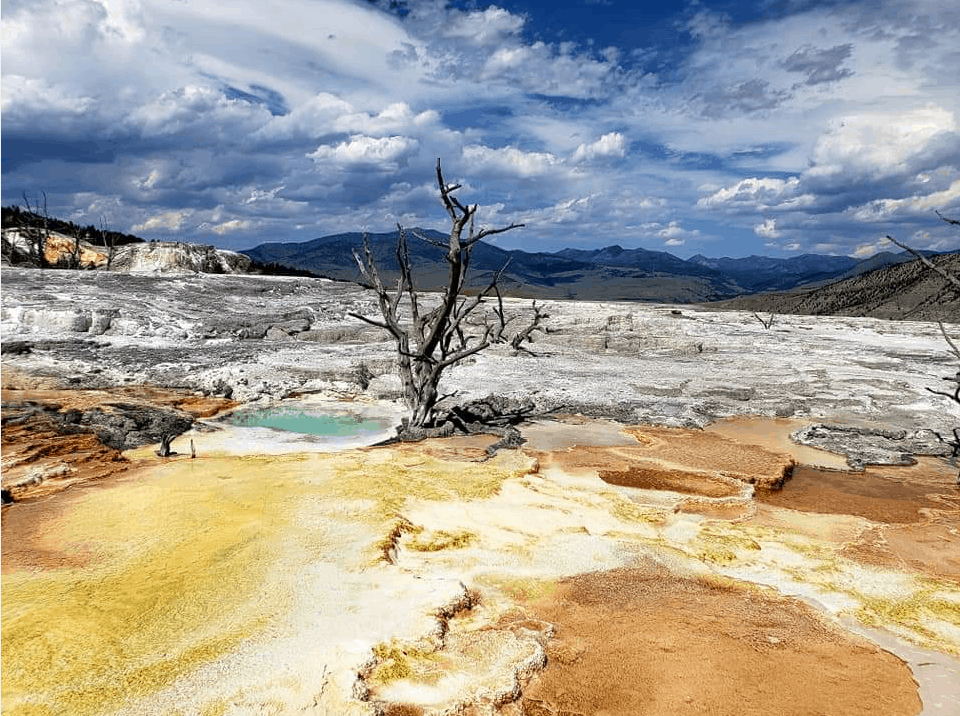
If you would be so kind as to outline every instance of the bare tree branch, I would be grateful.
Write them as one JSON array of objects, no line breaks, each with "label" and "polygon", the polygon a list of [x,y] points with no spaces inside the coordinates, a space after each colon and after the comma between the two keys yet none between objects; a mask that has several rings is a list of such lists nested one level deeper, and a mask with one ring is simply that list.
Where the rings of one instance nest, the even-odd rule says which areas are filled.
[{"label": "bare tree branch", "polygon": [[938,217],[945,222],[952,225],[956,225],[960,226],[960,220],[958,220],[942,216],[937,210],[934,210]]},{"label": "bare tree branch", "polygon": [[909,252],[920,260],[923,264],[943,277],[960,290],[960,279],[947,272],[932,262],[926,257],[919,252],[910,247],[903,244],[888,235],[885,237],[898,246]]},{"label": "bare tree branch", "polygon": [[[935,265],[920,253],[888,236],[889,240],[908,251],[919,259],[924,265],[933,270],[945,278],[956,287],[960,289],[960,279]],[[952,394],[947,392],[926,388],[930,393],[948,398],[960,405],[960,369],[955,376],[942,378],[949,382],[954,382],[958,385]],[[938,432],[934,433],[940,442],[944,443],[952,448],[951,458],[960,456],[960,428],[953,428],[953,440],[945,438]],[[949,347],[950,352],[960,360],[960,349],[947,333],[943,321],[938,321],[938,325],[943,336]],[[944,217],[937,212],[938,217],[949,224],[960,226],[960,221]],[[957,485],[960,486],[960,472],[958,470]]]}]

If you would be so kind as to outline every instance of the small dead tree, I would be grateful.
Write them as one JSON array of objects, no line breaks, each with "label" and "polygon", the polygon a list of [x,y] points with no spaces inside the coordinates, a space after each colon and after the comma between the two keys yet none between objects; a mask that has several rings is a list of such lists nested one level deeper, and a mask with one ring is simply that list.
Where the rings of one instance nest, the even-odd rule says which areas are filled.
[{"label": "small dead tree", "polygon": [[[544,311],[542,306],[538,306],[534,299],[532,306],[534,314],[529,324],[510,338],[509,342],[513,350],[535,356],[536,355],[522,344],[525,342],[533,342],[533,334],[538,331],[546,334],[550,333],[548,328],[542,324],[543,320],[549,318],[549,314]],[[494,310],[499,324],[493,338],[494,342],[500,343],[508,341],[505,335],[507,325],[520,317],[518,316],[507,317],[505,313],[502,296],[496,284],[493,289],[497,298],[497,305]]]},{"label": "small dead tree", "polygon": [[[473,250],[481,239],[524,226],[514,223],[501,228],[474,229],[474,219],[479,205],[463,205],[455,195],[461,184],[446,184],[439,158],[435,171],[441,200],[452,222],[447,242],[436,241],[421,235],[416,237],[444,250],[449,267],[447,280],[438,305],[428,311],[423,307],[414,281],[407,241],[407,233],[399,223],[396,256],[400,274],[395,290],[388,290],[380,278],[368,240],[365,236],[362,255],[355,251],[354,256],[362,276],[376,290],[382,321],[353,313],[348,315],[388,331],[395,340],[404,399],[410,413],[405,421],[407,429],[432,427],[435,407],[442,398],[438,388],[443,371],[503,339],[506,322],[502,310],[502,298],[498,303],[501,310],[484,322],[481,335],[470,335],[465,321],[492,292],[499,296],[498,283],[506,266],[495,272],[487,286],[469,298],[463,293]],[[536,307],[533,324],[517,334],[510,342],[517,348],[537,330],[546,315]],[[401,302],[406,303],[409,311],[409,325],[401,321]]]},{"label": "small dead tree", "polygon": [[99,216],[99,223],[100,236],[107,250],[107,261],[105,267],[106,270],[110,271],[115,254],[115,237],[109,230],[104,216]]},{"label": "small dead tree", "polygon": [[46,251],[46,244],[50,234],[49,227],[49,218],[46,192],[41,190],[42,198],[42,211],[39,199],[32,206],[25,191],[21,192],[25,211],[25,224],[23,228],[29,247],[30,257],[38,268],[47,268]]},{"label": "small dead tree", "polygon": [[162,434],[161,437],[160,450],[155,450],[155,454],[161,457],[167,457],[178,454],[171,450],[171,442],[178,435],[174,434]]},{"label": "small dead tree", "polygon": [[768,319],[764,320],[758,313],[754,312],[753,315],[761,324],[765,330],[769,330],[773,324],[775,320],[776,315],[774,312],[770,312]]},{"label": "small dead tree", "polygon": [[[957,384],[952,392],[940,391],[928,387],[927,390],[931,393],[949,398],[960,406],[960,367],[958,367],[957,373],[952,377],[943,377],[943,380]],[[952,429],[953,439],[947,439],[938,433],[935,433],[940,441],[945,443],[952,448],[951,458],[960,456],[960,427],[956,427]],[[942,334],[949,347],[950,352],[960,361],[960,349],[954,341],[949,336],[942,322],[938,322],[939,327]],[[960,472],[958,472],[958,484],[960,484]]]}]

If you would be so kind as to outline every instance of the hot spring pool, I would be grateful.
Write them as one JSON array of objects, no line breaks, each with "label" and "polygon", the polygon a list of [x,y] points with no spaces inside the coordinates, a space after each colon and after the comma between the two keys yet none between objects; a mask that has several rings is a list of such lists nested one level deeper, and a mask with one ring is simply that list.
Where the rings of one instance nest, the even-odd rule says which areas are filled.
[{"label": "hot spring pool", "polygon": [[302,451],[306,452],[327,451],[375,444],[396,435],[395,429],[404,413],[401,407],[387,403],[355,403],[310,397],[305,397],[267,406],[244,406],[216,420],[220,430],[196,436],[197,446],[213,452],[233,454],[273,454]]},{"label": "hot spring pool", "polygon": [[360,437],[365,435],[378,433],[391,426],[391,421],[385,418],[377,419],[358,414],[327,414],[302,406],[273,406],[265,408],[243,409],[236,411],[228,416],[227,421],[234,426],[247,427],[259,427],[317,436],[344,437]]}]

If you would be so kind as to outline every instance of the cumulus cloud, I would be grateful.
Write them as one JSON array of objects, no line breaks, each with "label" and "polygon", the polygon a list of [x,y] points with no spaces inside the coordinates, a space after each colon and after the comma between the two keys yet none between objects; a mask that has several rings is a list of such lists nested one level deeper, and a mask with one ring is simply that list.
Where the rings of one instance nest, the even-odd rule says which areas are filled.
[{"label": "cumulus cloud", "polygon": [[423,129],[438,123],[440,116],[435,110],[428,110],[418,113],[413,112],[408,104],[403,101],[391,104],[376,115],[372,115],[368,113],[347,113],[340,116],[333,122],[333,129],[344,132],[360,133],[376,136]]},{"label": "cumulus cloud", "polygon": [[[4,202],[16,202],[20,189],[50,188],[51,205],[63,217],[88,211],[93,200],[136,223],[118,230],[195,232],[197,240],[303,239],[362,226],[386,231],[394,220],[427,227],[446,221],[431,182],[437,156],[464,187],[464,199],[487,207],[494,221],[528,220],[522,239],[554,249],[576,223],[579,242],[615,243],[634,235],[675,246],[711,238],[682,228],[690,222],[743,243],[719,250],[735,256],[767,243],[782,252],[784,241],[852,253],[887,221],[928,245],[960,245],[935,219],[929,239],[917,234],[935,208],[956,214],[960,141],[957,130],[960,23],[944,20],[937,0],[887,0],[880,6],[860,0],[740,22],[698,7],[672,18],[690,32],[683,42],[655,43],[639,52],[605,43],[548,42],[557,29],[534,7],[527,16],[495,5],[460,9],[443,0],[406,0],[402,19],[383,2],[289,0],[280,14],[268,4],[169,3],[158,0],[17,0],[4,6],[2,85]],[[181,213],[204,224],[172,218]]]},{"label": "cumulus cloud", "polygon": [[448,20],[440,30],[443,36],[479,45],[487,45],[501,42],[506,38],[517,35],[525,24],[525,18],[496,6],[491,6],[483,10],[477,11],[456,12],[448,15]]},{"label": "cumulus cloud", "polygon": [[191,85],[165,93],[153,101],[139,107],[129,115],[128,124],[134,127],[145,137],[180,135],[189,132],[206,136],[212,142],[222,142],[226,140],[243,141],[246,134],[258,128],[269,121],[272,115],[266,108],[258,104],[227,98],[222,91],[208,86]]},{"label": "cumulus cloud", "polygon": [[848,209],[846,213],[853,219],[859,222],[875,223],[889,221],[898,216],[913,216],[928,215],[935,210],[950,212],[951,208],[956,207],[960,208],[960,180],[956,180],[950,187],[942,191],[935,192],[925,195],[916,195],[899,199],[882,199],[874,200],[866,204]]},{"label": "cumulus cloud", "polygon": [[603,135],[595,142],[588,144],[580,144],[574,152],[570,160],[576,163],[587,162],[602,158],[613,157],[624,157],[626,152],[626,144],[624,136],[618,132],[612,132]]},{"label": "cumulus cloud", "polygon": [[940,106],[930,104],[925,107],[902,112],[871,112],[844,116],[832,122],[831,127],[818,138],[810,154],[810,168],[803,173],[804,182],[824,189],[860,181],[878,181],[886,178],[913,175],[925,169],[934,169],[945,163],[960,160],[960,140],[954,113]]},{"label": "cumulus cloud", "polygon": [[562,166],[561,159],[548,152],[529,152],[513,146],[494,148],[482,145],[470,145],[463,148],[462,155],[464,160],[481,175],[486,172],[524,177],[546,174],[555,171]]},{"label": "cumulus cloud", "polygon": [[131,231],[136,231],[147,232],[159,229],[163,229],[173,231],[179,230],[183,225],[188,214],[186,211],[170,211],[149,217],[143,222],[136,224],[131,227]]},{"label": "cumulus cloud", "polygon": [[866,259],[883,250],[887,247],[893,246],[893,244],[885,239],[879,239],[875,241],[857,244],[851,256],[857,259]]},{"label": "cumulus cloud", "polygon": [[531,45],[516,44],[495,50],[483,63],[479,78],[488,83],[508,83],[521,88],[526,92],[543,95],[587,99],[603,96],[605,92],[605,82],[614,72],[616,66],[612,61],[595,59],[582,54],[574,54],[570,46],[553,47],[539,40]]},{"label": "cumulus cloud", "polygon": [[249,220],[234,219],[212,226],[211,230],[220,235],[224,235],[224,234],[248,229],[253,226],[253,222]]},{"label": "cumulus cloud", "polygon": [[661,230],[657,231],[656,236],[665,240],[666,245],[671,246],[678,246],[683,244],[687,239],[699,237],[701,232],[698,230],[692,230],[684,229],[678,221],[670,221],[668,225]]},{"label": "cumulus cloud", "polygon": [[702,238],[700,230],[692,230],[684,229],[679,221],[673,220],[666,225],[660,222],[643,222],[639,227],[643,235],[658,238],[664,240],[664,245],[670,247],[675,247],[683,245],[687,240],[692,239]]},{"label": "cumulus cloud", "polygon": [[801,193],[800,179],[795,177],[785,180],[772,177],[750,177],[737,182],[730,186],[721,188],[709,196],[697,200],[697,207],[704,209],[717,209],[729,211],[763,211],[797,209],[814,203],[814,197],[810,194]]},{"label": "cumulus cloud", "polygon": [[782,232],[777,227],[775,219],[768,219],[754,226],[754,233],[759,237],[771,239],[779,238]]},{"label": "cumulus cloud", "polygon": [[381,171],[395,170],[419,148],[419,143],[416,139],[400,136],[392,136],[379,138],[360,135],[354,135],[347,141],[334,145],[322,145],[307,156],[319,165],[330,163],[343,167],[369,167]]}]

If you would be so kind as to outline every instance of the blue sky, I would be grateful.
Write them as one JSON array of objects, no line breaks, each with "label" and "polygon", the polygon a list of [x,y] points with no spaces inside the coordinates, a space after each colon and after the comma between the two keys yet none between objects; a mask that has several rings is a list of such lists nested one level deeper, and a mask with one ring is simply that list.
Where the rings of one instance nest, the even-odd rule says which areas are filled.
[{"label": "blue sky", "polygon": [[499,246],[534,251],[619,245],[669,251],[681,257],[831,253],[865,257],[884,248],[885,233],[920,248],[960,251],[960,232],[939,221],[933,211],[960,217],[960,5],[939,0],[870,0],[824,3],[795,0],[675,4],[590,0],[578,3],[519,0],[487,5],[472,2],[333,0],[163,0],[4,0],[2,8],[2,201],[5,206],[46,189],[51,213],[87,225],[105,215],[110,227],[149,238],[199,241],[237,250],[268,241],[301,241],[341,231],[389,231],[397,224],[445,229],[448,223],[435,190],[434,165],[441,156],[447,180],[462,183],[461,200],[479,204],[481,226],[525,222],[526,228],[494,237]]}]

